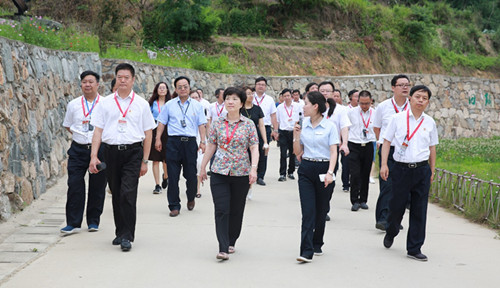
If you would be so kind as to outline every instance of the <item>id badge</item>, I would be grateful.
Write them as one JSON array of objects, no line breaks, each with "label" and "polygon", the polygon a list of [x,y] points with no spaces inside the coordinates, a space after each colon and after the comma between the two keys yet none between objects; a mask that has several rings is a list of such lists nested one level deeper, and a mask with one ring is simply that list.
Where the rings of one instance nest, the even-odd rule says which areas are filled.
[{"label": "id badge", "polygon": [[408,146],[408,142],[406,138],[405,139],[402,144],[399,151],[398,150],[398,155],[402,157],[404,157],[406,150]]},{"label": "id badge", "polygon": [[220,159],[223,159],[226,154],[225,150],[221,149],[217,149],[216,153],[215,154],[216,157]]},{"label": "id badge", "polygon": [[288,118],[288,122],[293,122],[293,119],[292,118]]},{"label": "id badge", "polygon": [[181,124],[184,129],[187,125],[185,120],[184,119],[180,121]]},{"label": "id badge", "polygon": [[118,122],[118,132],[121,133],[125,133],[126,131],[127,125],[127,121],[124,119],[119,119]]},{"label": "id badge", "polygon": [[369,130],[365,129],[363,129],[361,135],[361,136],[363,140],[367,140],[367,136],[369,132]]},{"label": "id badge", "polygon": [[90,126],[89,122],[90,122],[89,120],[85,120],[83,121],[82,122],[82,128],[83,132],[85,132],[92,131],[89,126]]}]

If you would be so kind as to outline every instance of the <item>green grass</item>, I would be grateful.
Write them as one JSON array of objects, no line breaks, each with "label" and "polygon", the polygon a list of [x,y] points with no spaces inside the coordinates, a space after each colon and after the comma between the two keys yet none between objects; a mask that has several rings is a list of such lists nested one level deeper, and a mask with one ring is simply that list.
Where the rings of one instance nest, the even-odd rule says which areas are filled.
[{"label": "green grass", "polygon": [[447,170],[451,172],[472,176],[482,180],[500,183],[500,137],[496,136],[491,138],[463,138],[456,140],[441,140],[437,148],[437,154],[436,167]]}]

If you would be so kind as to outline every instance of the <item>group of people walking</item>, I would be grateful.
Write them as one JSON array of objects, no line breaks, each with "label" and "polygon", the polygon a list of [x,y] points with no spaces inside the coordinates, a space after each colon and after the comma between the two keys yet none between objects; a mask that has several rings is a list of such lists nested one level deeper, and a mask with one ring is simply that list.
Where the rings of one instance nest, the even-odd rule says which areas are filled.
[{"label": "group of people walking", "polygon": [[69,235],[81,229],[85,207],[86,186],[84,176],[89,170],[88,198],[86,212],[88,231],[98,231],[107,183],[112,197],[115,237],[112,242],[124,251],[130,251],[135,237],[137,191],[139,178],[147,173],[149,161],[153,161],[152,168],[155,181],[153,193],[158,194],[166,188],[170,217],[177,217],[181,211],[179,184],[181,171],[186,181],[187,209],[193,210],[200,195],[199,184],[210,177],[210,187],[213,200],[216,234],[220,249],[215,258],[226,261],[233,252],[241,231],[246,200],[251,198],[251,185],[255,183],[264,186],[270,140],[277,140],[280,148],[279,181],[294,180],[296,165],[302,216],[300,252],[297,261],[306,263],[323,254],[324,233],[340,158],[348,158],[349,176],[352,210],[367,209],[368,191],[376,140],[380,158],[380,194],[377,202],[375,227],[386,232],[383,244],[388,249],[398,234],[405,207],[411,208],[407,242],[408,257],[423,261],[428,259],[421,251],[425,236],[427,198],[434,171],[438,137],[434,120],[424,113],[432,93],[425,85],[411,87],[406,75],[395,75],[391,84],[394,96],[380,104],[375,111],[372,107],[372,95],[368,90],[350,92],[351,107],[341,105],[341,92],[329,81],[307,84],[305,93],[285,88],[281,91],[282,103],[276,105],[272,97],[266,94],[267,79],[260,77],[255,80],[254,87],[231,87],[215,90],[216,103],[210,104],[203,97],[203,89],[191,89],[191,79],[182,75],[173,81],[174,93],[170,93],[167,83],[158,82],[148,102],[134,92],[135,70],[130,64],[122,63],[115,68],[116,91],[104,98],[98,92],[100,77],[96,72],[85,71],[80,76],[83,95],[69,102],[63,125],[72,133],[73,140],[68,152],[68,188],[66,210],[66,225],[60,232]]}]

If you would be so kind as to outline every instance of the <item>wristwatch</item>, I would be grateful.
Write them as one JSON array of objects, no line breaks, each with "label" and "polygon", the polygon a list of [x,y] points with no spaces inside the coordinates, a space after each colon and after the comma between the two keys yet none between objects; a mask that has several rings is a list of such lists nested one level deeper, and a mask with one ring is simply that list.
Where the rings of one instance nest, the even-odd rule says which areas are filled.
[{"label": "wristwatch", "polygon": [[142,159],[142,161],[144,164],[148,164],[148,160],[144,159]]},{"label": "wristwatch", "polygon": [[327,173],[331,175],[332,177],[334,173],[332,170],[328,170]]},{"label": "wristwatch", "polygon": [[200,144],[206,144],[206,141],[200,141]]}]

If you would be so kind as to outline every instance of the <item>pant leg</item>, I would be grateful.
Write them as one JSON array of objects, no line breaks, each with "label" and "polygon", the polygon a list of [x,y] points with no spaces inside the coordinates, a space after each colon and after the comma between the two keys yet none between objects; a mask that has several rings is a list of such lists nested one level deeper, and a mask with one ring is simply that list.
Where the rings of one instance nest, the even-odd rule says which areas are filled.
[{"label": "pant leg", "polygon": [[246,201],[246,197],[248,193],[249,187],[249,176],[230,176],[231,180],[230,189],[231,196],[230,201],[229,230],[229,246],[235,246],[236,241],[239,237],[241,232],[242,227],[242,223]]},{"label": "pant leg", "polygon": [[122,238],[134,241],[135,237],[136,215],[136,211],[137,193],[140,170],[142,162],[143,150],[142,146],[141,146],[125,151],[127,152],[122,153],[127,160],[121,168],[121,192],[119,202],[122,221],[123,225]]},{"label": "pant leg", "polygon": [[119,155],[117,151],[104,147],[104,161],[101,158],[100,160],[106,163],[107,167],[105,171],[107,180],[109,187],[112,192],[112,197],[113,217],[115,225],[115,236],[121,237],[123,229],[123,225],[121,215],[121,208],[120,204],[121,192],[121,168],[123,165],[124,158]]},{"label": "pant leg", "polygon": [[280,151],[280,165],[279,172],[280,176],[282,175],[286,175],[286,164],[288,149],[288,147],[286,135],[286,131],[280,130],[279,131],[279,138],[278,142],[281,144],[279,145]]},{"label": "pant leg", "polygon": [[360,182],[360,186],[359,201],[362,203],[366,203],[368,200],[369,182],[370,176],[373,157],[373,147],[371,143],[367,143],[366,146],[362,147],[361,160]]},{"label": "pant leg", "polygon": [[219,243],[219,252],[224,252],[228,253],[229,241],[229,224],[230,206],[231,196],[230,187],[229,176],[216,173],[212,173],[210,180],[210,185],[214,206],[215,227],[217,239]]},{"label": "pant leg", "polygon": [[197,171],[196,167],[197,161],[197,154],[198,147],[196,141],[192,141],[184,142],[181,148],[183,156],[182,163],[183,172],[183,176],[186,180],[186,189],[187,187],[186,193],[188,201],[193,201],[197,193]]},{"label": "pant leg", "polygon": [[[379,186],[380,190],[376,206],[376,222],[387,223],[388,219],[389,209],[389,203],[392,196],[392,181],[393,177],[392,174],[394,163],[393,152],[394,154],[394,147],[391,146],[389,154],[387,163],[389,170],[389,175],[386,182],[379,176]],[[379,154],[379,169],[381,165],[381,154],[382,146],[380,146],[378,154]]]},{"label": "pant leg", "polygon": [[88,156],[85,154],[89,151],[72,143],[67,153],[68,155],[68,165],[67,167],[68,175],[67,186],[68,184],[66,207],[65,209],[66,213],[66,219],[67,225],[80,228],[83,220],[83,216],[85,203],[85,182],[84,178],[88,168],[89,161],[86,161]]},{"label": "pant leg", "polygon": [[[265,174],[267,169],[267,157],[264,153],[260,153],[260,155],[258,165],[257,174],[258,178],[260,178],[264,179]],[[265,126],[266,134],[268,142],[269,143],[271,143],[271,127],[269,126]]]},{"label": "pant leg", "polygon": [[341,156],[342,171],[341,178],[342,182],[343,190],[349,190],[351,185],[350,184],[350,166],[349,168],[350,163],[349,160],[350,154],[346,156]]},{"label": "pant leg", "polygon": [[[103,207],[105,199],[105,190],[107,182],[106,179],[106,174],[105,170],[95,174],[89,174],[89,181],[88,200],[87,205],[86,216],[87,224],[90,225],[92,224],[99,225],[100,221],[100,217],[103,211]],[[103,159],[103,147],[101,144],[98,154],[99,159]],[[89,163],[90,161],[90,151],[89,153]]]},{"label": "pant leg", "polygon": [[[330,209],[330,200],[332,196],[334,187],[335,186],[334,182],[330,184],[325,188],[324,186],[324,182],[319,181],[319,177],[315,184],[316,198],[316,208],[315,223],[315,227],[313,235],[313,247],[315,251],[320,250],[324,243],[323,239],[325,230],[326,216]],[[314,165],[317,167],[315,174],[324,174],[328,172],[329,162]]]},{"label": "pant leg", "polygon": [[397,236],[400,230],[399,228],[404,214],[405,213],[406,205],[412,186],[413,177],[410,168],[399,166],[395,166],[392,172],[392,191],[394,192],[390,200],[389,205],[388,223],[387,227],[386,232],[388,236],[393,237]]},{"label": "pant leg", "polygon": [[426,221],[430,183],[431,171],[430,166],[423,166],[415,169],[413,173],[414,182],[411,191],[410,221],[407,238],[407,250],[409,254],[416,254],[421,253],[421,248],[424,244],[426,232]]},{"label": "pant leg", "polygon": [[316,186],[315,182],[318,177],[312,170],[314,165],[311,162],[303,160],[298,171],[298,177],[299,194],[302,214],[301,233],[300,255],[308,258],[312,258],[314,253],[314,248],[313,241],[316,217],[316,191],[315,193]]},{"label": "pant leg", "polygon": [[168,205],[170,210],[180,210],[181,207],[179,193],[179,183],[181,168],[182,159],[181,156],[181,142],[179,138],[173,137],[169,137],[167,141],[166,152],[166,161],[168,170],[169,180],[169,184],[167,188],[167,197],[169,205]]},{"label": "pant leg", "polygon": [[287,131],[286,135],[288,136],[286,137],[287,143],[287,148],[289,152],[290,158],[289,156],[288,174],[293,174],[295,170],[295,162],[296,156],[293,152],[293,131]]},{"label": "pant leg", "polygon": [[348,147],[350,151],[349,157],[346,159],[349,164],[349,171],[351,176],[350,179],[350,196],[351,204],[360,203],[359,194],[360,196],[361,180],[361,146],[355,144],[348,141]]}]

